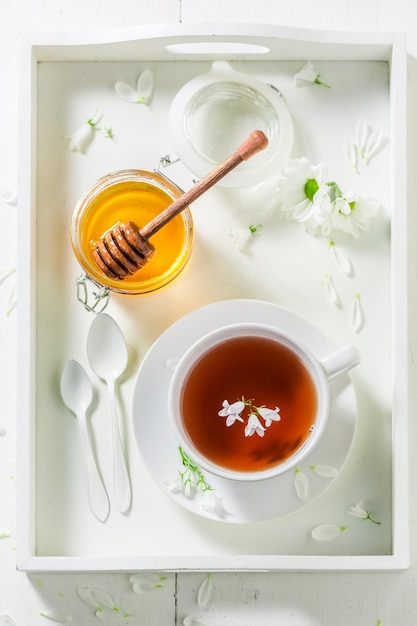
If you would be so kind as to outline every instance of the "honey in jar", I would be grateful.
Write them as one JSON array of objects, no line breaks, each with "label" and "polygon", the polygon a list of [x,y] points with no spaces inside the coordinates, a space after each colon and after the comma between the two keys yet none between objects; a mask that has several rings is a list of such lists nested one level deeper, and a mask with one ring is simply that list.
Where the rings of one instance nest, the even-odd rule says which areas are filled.
[{"label": "honey in jar", "polygon": [[183,193],[179,188],[160,174],[139,170],[122,170],[110,174],[98,180],[80,198],[74,211],[71,226],[71,240],[74,253],[87,275],[95,281],[113,291],[125,294],[146,294],[162,288],[171,282],[183,269],[190,255],[193,237],[193,224],[190,210],[187,208],[164,226],[149,241],[155,249],[155,254],[140,270],[122,280],[114,280],[105,275],[97,265],[93,257],[93,251],[98,240],[106,233],[119,224],[126,222],[134,222],[140,228],[144,226]]}]

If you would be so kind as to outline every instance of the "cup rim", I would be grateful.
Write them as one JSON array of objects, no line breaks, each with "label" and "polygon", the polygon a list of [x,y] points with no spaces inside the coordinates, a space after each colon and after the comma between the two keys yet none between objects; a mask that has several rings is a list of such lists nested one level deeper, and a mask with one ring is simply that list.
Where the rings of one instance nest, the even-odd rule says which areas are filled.
[{"label": "cup rim", "polygon": [[[194,342],[186,351],[180,359],[173,372],[168,391],[168,413],[171,429],[178,443],[200,468],[224,479],[243,482],[253,482],[273,478],[295,467],[310,453],[320,440],[327,425],[330,406],[330,392],[326,375],[320,361],[304,343],[282,329],[273,325],[256,322],[240,322],[219,327],[205,334]],[[278,341],[293,349],[306,366],[314,382],[317,392],[318,406],[313,430],[300,447],[287,459],[267,469],[248,472],[227,469],[215,463],[200,453],[193,445],[181,424],[179,413],[179,404],[182,382],[193,365],[201,359],[211,348],[232,337],[241,336],[242,332],[249,336],[264,336]]]}]

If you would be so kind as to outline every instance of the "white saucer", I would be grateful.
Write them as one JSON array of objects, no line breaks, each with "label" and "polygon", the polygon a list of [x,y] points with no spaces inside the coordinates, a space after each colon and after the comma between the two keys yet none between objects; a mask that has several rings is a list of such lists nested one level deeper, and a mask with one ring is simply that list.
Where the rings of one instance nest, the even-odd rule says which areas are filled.
[{"label": "white saucer", "polygon": [[323,332],[291,311],[272,303],[253,300],[226,300],[207,305],[184,316],[167,329],[150,348],[139,369],[134,391],[132,412],[135,435],[140,452],[156,484],[171,498],[188,511],[205,518],[234,523],[247,523],[271,520],[296,511],[319,496],[338,476],[324,476],[311,468],[325,466],[335,468],[339,473],[351,449],[356,425],[356,397],[349,374],[343,374],[331,383],[331,405],[329,422],[323,437],[309,456],[299,464],[297,474],[302,473],[308,487],[300,491],[296,489],[296,471],[292,469],[276,477],[252,483],[226,480],[205,472],[205,480],[213,489],[212,494],[221,500],[223,513],[205,509],[206,501],[199,491],[189,498],[181,492],[174,492],[167,484],[183,470],[177,444],[170,430],[167,409],[167,393],[173,370],[172,365],[199,337],[216,328],[231,323],[253,321],[275,325],[300,338],[319,359],[334,351],[336,347]]}]

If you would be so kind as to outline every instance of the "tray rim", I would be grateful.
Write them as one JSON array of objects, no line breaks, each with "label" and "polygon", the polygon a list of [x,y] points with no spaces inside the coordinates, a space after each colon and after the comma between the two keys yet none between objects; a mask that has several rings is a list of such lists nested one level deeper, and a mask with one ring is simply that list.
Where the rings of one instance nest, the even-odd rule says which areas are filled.
[{"label": "tray rim", "polygon": [[[406,39],[403,33],[335,32],[257,24],[162,24],[91,33],[43,33],[22,41],[20,79],[19,120],[19,163],[18,260],[18,376],[21,381],[17,401],[17,451],[19,482],[17,493],[17,568],[22,571],[133,571],[140,570],[187,571],[225,571],[400,570],[409,567],[408,484],[407,392],[407,230],[406,119],[396,109],[406,104]],[[260,60],[271,60],[277,53],[290,60],[322,58],[329,60],[355,60],[388,61],[390,68],[390,104],[392,136],[391,169],[392,182],[391,193],[399,207],[393,220],[391,237],[392,319],[393,388],[396,392],[392,418],[393,487],[392,554],[352,556],[280,555],[199,556],[114,556],[101,558],[84,556],[38,556],[34,552],[36,529],[33,521],[36,504],[34,464],[36,424],[35,407],[36,385],[35,359],[36,355],[36,224],[27,218],[36,206],[36,121],[37,71],[39,63],[55,61],[116,60],[130,60],[137,47],[153,61],[213,59],[213,52],[203,55],[194,51],[174,55],[166,49],[166,45],[208,42],[268,45],[269,51],[258,55]],[[227,58],[258,60],[253,54],[228,52]],[[225,52],[214,55],[216,59],[224,58]],[[400,373],[395,364],[405,364]]]}]

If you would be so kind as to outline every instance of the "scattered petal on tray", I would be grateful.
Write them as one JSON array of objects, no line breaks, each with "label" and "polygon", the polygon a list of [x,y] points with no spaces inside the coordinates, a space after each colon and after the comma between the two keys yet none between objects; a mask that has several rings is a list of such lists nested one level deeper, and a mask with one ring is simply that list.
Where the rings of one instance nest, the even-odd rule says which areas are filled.
[{"label": "scattered petal on tray", "polygon": [[343,532],[347,530],[347,526],[341,526],[334,524],[322,524],[315,527],[312,531],[312,537],[317,541],[328,541],[336,538],[342,534]]}]

